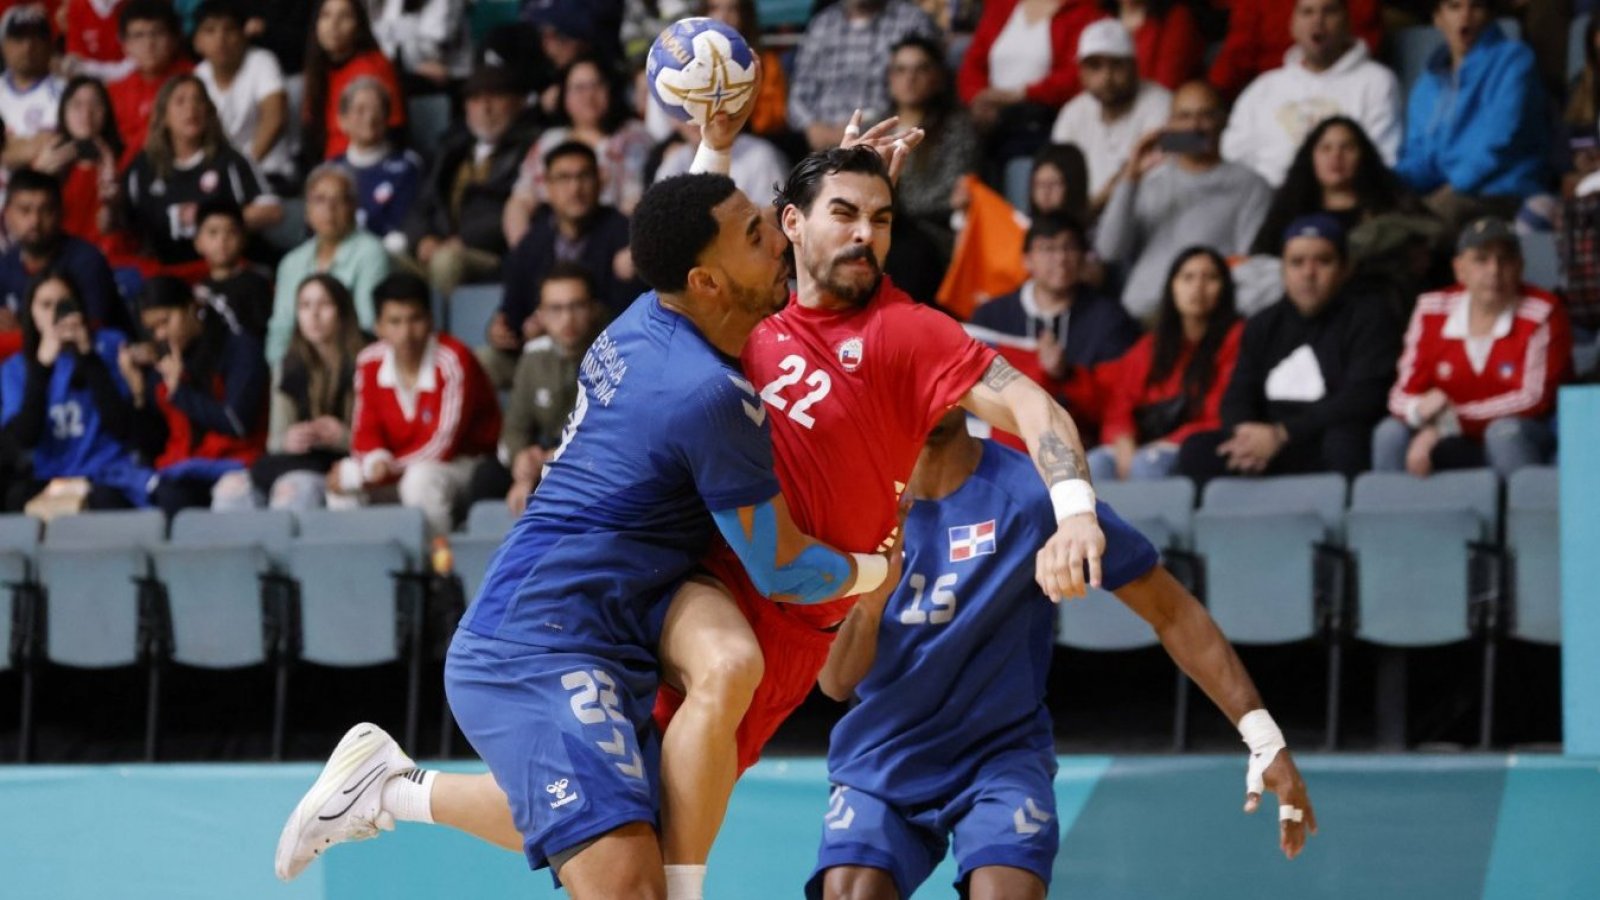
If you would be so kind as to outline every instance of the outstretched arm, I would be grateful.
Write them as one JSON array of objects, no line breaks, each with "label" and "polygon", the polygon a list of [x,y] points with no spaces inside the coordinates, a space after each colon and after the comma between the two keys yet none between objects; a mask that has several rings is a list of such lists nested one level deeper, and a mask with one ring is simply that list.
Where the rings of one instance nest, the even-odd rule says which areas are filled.
[{"label": "outstretched arm", "polygon": [[1264,789],[1276,794],[1280,803],[1280,848],[1292,860],[1303,848],[1308,835],[1317,831],[1316,819],[1305,785],[1277,727],[1265,709],[1257,689],[1227,639],[1199,601],[1160,566],[1115,592],[1119,599],[1153,627],[1171,658],[1235,724],[1251,751],[1244,811],[1255,812]]},{"label": "outstretched arm", "polygon": [[738,556],[758,591],[777,602],[816,604],[843,596],[873,591],[885,582],[889,569],[888,556],[876,554],[843,553],[800,532],[792,519],[782,494],[756,505],[713,511],[712,515],[720,532]]},{"label": "outstretched arm", "polygon": [[1088,468],[1080,436],[1069,414],[1046,392],[997,355],[977,384],[965,396],[960,405],[992,426],[1021,436],[1050,493],[1058,524],[1058,530],[1038,553],[1036,575],[1042,590],[1054,600],[1084,595],[1086,587],[1084,568],[1088,569],[1088,585],[1101,585],[1100,560],[1106,544],[1095,514],[1095,496],[1088,479]]}]

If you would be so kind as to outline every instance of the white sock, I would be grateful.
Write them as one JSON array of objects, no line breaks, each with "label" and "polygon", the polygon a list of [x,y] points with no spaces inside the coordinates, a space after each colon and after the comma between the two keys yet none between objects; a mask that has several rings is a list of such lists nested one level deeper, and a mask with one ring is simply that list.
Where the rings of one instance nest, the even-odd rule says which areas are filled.
[{"label": "white sock", "polygon": [[669,865],[664,866],[666,879],[667,900],[703,900],[703,883],[706,872],[706,865]]},{"label": "white sock", "polygon": [[382,808],[398,820],[428,823],[433,823],[431,808],[431,790],[437,771],[413,768],[390,777],[384,785],[381,802]]}]

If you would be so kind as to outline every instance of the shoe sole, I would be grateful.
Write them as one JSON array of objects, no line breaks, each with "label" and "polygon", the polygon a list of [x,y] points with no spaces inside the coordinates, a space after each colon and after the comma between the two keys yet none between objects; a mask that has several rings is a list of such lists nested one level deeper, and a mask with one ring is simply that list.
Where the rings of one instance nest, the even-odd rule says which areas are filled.
[{"label": "shoe sole", "polygon": [[[361,723],[351,728],[336,746],[316,780],[294,809],[280,834],[275,855],[275,872],[281,880],[290,881],[300,873],[286,874],[286,867],[293,862],[292,854],[304,829],[315,820],[327,821],[341,816],[365,794],[366,790],[382,781],[383,766],[379,766],[349,789],[343,787],[375,753],[392,740],[380,727],[369,723]],[[320,811],[340,793],[354,793],[350,803],[333,815],[320,815]]]}]

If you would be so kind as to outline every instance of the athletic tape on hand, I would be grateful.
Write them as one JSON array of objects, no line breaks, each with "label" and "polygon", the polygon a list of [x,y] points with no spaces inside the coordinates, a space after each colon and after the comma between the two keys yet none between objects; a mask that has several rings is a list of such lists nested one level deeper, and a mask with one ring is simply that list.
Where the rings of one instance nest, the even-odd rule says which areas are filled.
[{"label": "athletic tape on hand", "polygon": [[1267,711],[1262,708],[1248,713],[1239,720],[1238,729],[1251,754],[1247,769],[1247,791],[1259,795],[1264,791],[1264,773],[1275,759],[1279,751],[1285,749],[1286,745],[1281,731]]},{"label": "athletic tape on hand", "polygon": [[1305,812],[1301,809],[1292,805],[1285,804],[1279,806],[1279,821],[1290,821],[1298,823],[1303,822]]}]

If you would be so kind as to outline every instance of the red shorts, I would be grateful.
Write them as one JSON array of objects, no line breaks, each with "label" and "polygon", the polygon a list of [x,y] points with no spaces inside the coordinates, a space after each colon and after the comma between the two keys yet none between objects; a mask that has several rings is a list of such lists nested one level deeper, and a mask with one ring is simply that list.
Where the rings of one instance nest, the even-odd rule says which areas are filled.
[{"label": "red shorts", "polygon": [[[701,563],[708,573],[723,583],[750,624],[764,658],[764,674],[737,732],[739,773],[757,762],[763,749],[785,719],[806,699],[825,663],[835,635],[834,626],[841,622],[855,601],[854,596],[816,605],[777,604],[756,590],[733,551],[720,543]],[[654,714],[658,726],[663,732],[683,700],[682,693],[664,683],[659,688]]]}]

